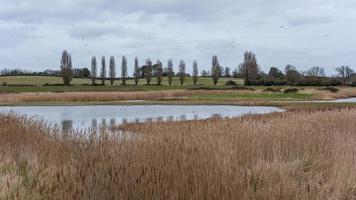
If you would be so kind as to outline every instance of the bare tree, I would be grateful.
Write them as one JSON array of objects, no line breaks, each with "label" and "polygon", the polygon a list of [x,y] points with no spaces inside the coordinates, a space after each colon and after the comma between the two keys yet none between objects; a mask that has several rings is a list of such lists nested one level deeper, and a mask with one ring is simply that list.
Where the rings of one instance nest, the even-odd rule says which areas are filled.
[{"label": "bare tree", "polygon": [[220,67],[217,56],[214,55],[212,59],[212,63],[211,74],[213,81],[214,85],[216,85],[217,84],[220,77],[221,71],[220,72]]},{"label": "bare tree", "polygon": [[260,70],[259,69],[259,65],[257,64],[257,60],[255,54],[252,52],[245,52],[244,55],[244,61],[239,66],[239,71],[241,75],[245,80],[245,85],[249,85],[257,80],[257,77]]},{"label": "bare tree", "polygon": [[179,78],[181,85],[183,85],[185,80],[186,72],[186,65],[184,60],[180,60],[179,67]]},{"label": "bare tree", "polygon": [[347,83],[351,78],[354,72],[349,66],[342,66],[335,69],[337,71],[338,75],[338,76],[342,77],[344,83]]},{"label": "bare tree", "polygon": [[193,78],[193,84],[196,85],[198,80],[198,64],[196,60],[194,60],[193,63],[193,74],[192,72]]},{"label": "bare tree", "polygon": [[106,73],[106,65],[105,56],[102,56],[101,61],[101,66],[102,64],[100,76],[102,84],[103,85],[105,85]]},{"label": "bare tree", "polygon": [[157,65],[156,63],[157,67],[156,76],[158,77],[156,77],[157,79],[157,85],[161,85],[163,73],[163,69],[162,64],[159,59],[158,61],[157,59]]},{"label": "bare tree", "polygon": [[140,77],[140,70],[139,61],[137,57],[135,58],[135,62],[134,77],[135,85],[139,85],[138,84]]},{"label": "bare tree", "polygon": [[173,67],[173,63],[172,59],[169,59],[168,62],[168,67],[167,71],[168,81],[169,85],[171,86],[173,80],[174,72]]},{"label": "bare tree", "polygon": [[316,77],[325,76],[325,72],[324,68],[318,66],[314,66],[312,67],[307,71],[307,75],[310,76]]},{"label": "bare tree", "polygon": [[96,85],[97,71],[97,63],[96,58],[97,57],[93,56],[91,62],[91,75],[92,85]]},{"label": "bare tree", "polygon": [[146,61],[146,71],[145,76],[147,84],[150,85],[152,78],[152,68],[153,70],[152,65],[152,63],[150,59],[148,58]]},{"label": "bare tree", "polygon": [[122,85],[126,85],[127,73],[127,60],[125,56],[123,56],[122,59],[121,71]]},{"label": "bare tree", "polygon": [[109,65],[109,69],[110,81],[111,85],[113,85],[116,77],[115,61],[115,60],[114,56],[111,56],[110,58]]},{"label": "bare tree", "polygon": [[69,86],[71,81],[72,81],[73,74],[72,61],[71,56],[65,49],[62,53],[62,57],[60,62],[61,74],[63,81],[64,85],[68,85]]}]

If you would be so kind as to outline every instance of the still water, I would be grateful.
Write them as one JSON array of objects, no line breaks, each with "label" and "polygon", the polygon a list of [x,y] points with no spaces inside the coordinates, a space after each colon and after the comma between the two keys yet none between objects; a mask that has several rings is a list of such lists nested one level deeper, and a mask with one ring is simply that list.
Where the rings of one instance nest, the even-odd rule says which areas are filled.
[{"label": "still water", "polygon": [[225,117],[230,118],[248,114],[261,114],[275,112],[281,112],[284,110],[274,107],[241,106],[202,105],[102,105],[98,106],[26,106],[0,107],[0,111],[12,111],[18,114],[43,119],[52,124],[59,124],[64,130],[82,128],[97,128],[101,126],[112,126],[125,123],[136,122],[165,121],[205,119],[215,117]]}]

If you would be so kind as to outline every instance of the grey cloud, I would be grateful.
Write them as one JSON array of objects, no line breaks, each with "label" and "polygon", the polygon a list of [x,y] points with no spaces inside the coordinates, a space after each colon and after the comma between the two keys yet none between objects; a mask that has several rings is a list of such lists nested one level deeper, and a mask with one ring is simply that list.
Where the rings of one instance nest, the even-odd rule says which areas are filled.
[{"label": "grey cloud", "polygon": [[[94,55],[127,55],[130,60],[137,56],[141,58],[151,57],[153,59],[160,58],[163,62],[171,56],[175,60],[186,59],[188,64],[194,59],[198,60],[201,67],[210,68],[210,59],[213,54],[219,56],[221,64],[225,66],[235,67],[241,61],[244,50],[251,50],[256,52],[260,64],[264,70],[271,66],[283,66],[289,63],[304,67],[315,65],[329,65],[347,64],[356,66],[356,61],[351,59],[350,54],[355,53],[356,29],[350,26],[356,19],[354,11],[356,5],[353,0],[303,0],[297,1],[275,0],[268,1],[262,0],[122,0],[63,0],[59,1],[47,0],[0,0],[0,64],[12,66],[41,66],[34,69],[42,69],[56,67],[61,50],[67,49],[72,53],[75,64],[85,66],[90,64],[90,57]],[[24,59],[17,60],[15,55],[24,55]],[[350,53],[344,56],[337,53],[346,51]],[[323,37],[326,33],[330,37]],[[334,61],[330,58],[335,55]]]},{"label": "grey cloud", "polygon": [[296,17],[290,20],[289,23],[292,26],[298,26],[309,25],[318,24],[329,23],[333,21],[333,18],[330,16],[298,16],[300,17]]}]

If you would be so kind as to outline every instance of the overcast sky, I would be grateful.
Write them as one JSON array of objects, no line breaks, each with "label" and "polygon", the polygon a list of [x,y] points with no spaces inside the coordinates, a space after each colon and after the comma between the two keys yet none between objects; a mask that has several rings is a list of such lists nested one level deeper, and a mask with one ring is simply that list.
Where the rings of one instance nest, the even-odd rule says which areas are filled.
[{"label": "overcast sky", "polygon": [[287,64],[292,64],[302,71],[312,66],[323,66],[329,74],[334,73],[334,68],[343,65],[349,65],[356,70],[356,0],[215,0],[55,0],[0,0],[0,67],[19,68],[30,70],[58,69],[61,51],[66,48],[72,55],[74,67],[89,67],[92,56],[115,56],[116,63],[120,63],[121,56],[127,56],[129,64],[133,65],[135,55],[140,58],[141,63],[149,56],[154,62],[159,58],[165,66],[168,59],[173,58],[176,69],[180,59],[184,59],[188,65],[187,70],[191,71],[191,64],[194,59],[198,61],[200,70],[210,68],[212,55],[217,55],[221,65],[235,68],[242,60],[244,51],[249,50],[255,52],[261,68],[266,71],[272,66],[282,68]]}]

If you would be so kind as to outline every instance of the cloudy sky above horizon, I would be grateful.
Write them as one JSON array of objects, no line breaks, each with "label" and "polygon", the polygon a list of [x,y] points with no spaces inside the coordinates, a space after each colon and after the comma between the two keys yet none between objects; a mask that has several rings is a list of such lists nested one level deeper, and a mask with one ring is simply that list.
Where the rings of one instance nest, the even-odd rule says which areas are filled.
[{"label": "cloudy sky above horizon", "polygon": [[297,1],[273,0],[111,0],[0,0],[0,68],[19,68],[37,71],[48,69],[58,69],[61,52],[66,49],[71,53],[75,67],[89,67],[91,56],[115,56],[116,63],[120,63],[121,56],[125,55],[132,67],[135,55],[140,58],[142,64],[145,58],[160,59],[165,65],[169,58],[173,58],[176,67],[179,60],[184,59],[188,65],[188,72],[191,68],[191,64],[194,59],[198,61],[200,69],[210,69],[212,55],[217,55],[221,65],[235,68],[242,60],[243,52],[247,50],[255,52],[261,68],[266,72],[272,65],[282,69],[287,64],[293,64],[302,72],[313,66],[323,66],[329,74],[333,74],[336,66],[349,65],[356,70],[356,0],[301,0]]}]

